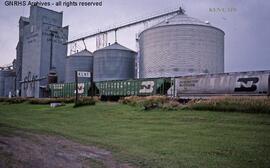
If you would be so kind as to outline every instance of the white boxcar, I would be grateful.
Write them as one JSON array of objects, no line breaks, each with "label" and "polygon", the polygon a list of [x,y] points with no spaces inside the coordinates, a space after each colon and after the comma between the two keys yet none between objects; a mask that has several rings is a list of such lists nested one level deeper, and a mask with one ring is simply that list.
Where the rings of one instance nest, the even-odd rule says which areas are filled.
[{"label": "white boxcar", "polygon": [[227,95],[265,95],[263,96],[269,95],[270,89],[269,91],[270,75],[270,71],[254,71],[250,72],[239,72],[231,73],[209,74],[189,76],[176,77],[174,84],[168,91],[168,95],[171,95],[172,92],[176,97],[198,96],[204,96]]}]

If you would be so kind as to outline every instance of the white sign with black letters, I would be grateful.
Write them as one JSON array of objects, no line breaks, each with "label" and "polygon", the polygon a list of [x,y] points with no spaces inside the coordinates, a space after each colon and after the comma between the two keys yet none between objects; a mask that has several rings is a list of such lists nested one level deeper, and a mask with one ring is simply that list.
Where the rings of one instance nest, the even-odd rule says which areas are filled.
[{"label": "white sign with black letters", "polygon": [[91,78],[91,73],[86,71],[77,71],[77,77],[87,78]]}]

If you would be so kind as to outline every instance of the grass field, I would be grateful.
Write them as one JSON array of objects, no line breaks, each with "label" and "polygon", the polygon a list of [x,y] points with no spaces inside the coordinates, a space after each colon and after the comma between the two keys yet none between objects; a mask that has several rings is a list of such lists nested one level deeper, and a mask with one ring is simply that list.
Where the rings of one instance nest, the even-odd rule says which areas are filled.
[{"label": "grass field", "polygon": [[140,167],[175,167],[210,168],[217,167],[221,168],[236,167],[253,168],[255,167],[266,168],[270,166],[270,114],[261,114],[233,113],[198,111],[164,111],[160,110],[144,111],[138,107],[133,107],[116,103],[99,103],[95,106],[87,106],[74,109],[71,104],[61,107],[53,109],[46,105],[31,105],[26,103],[10,105],[0,103],[0,130],[3,134],[16,129],[26,130],[30,132],[57,134],[85,144],[95,145],[111,151],[121,162],[128,162]]}]

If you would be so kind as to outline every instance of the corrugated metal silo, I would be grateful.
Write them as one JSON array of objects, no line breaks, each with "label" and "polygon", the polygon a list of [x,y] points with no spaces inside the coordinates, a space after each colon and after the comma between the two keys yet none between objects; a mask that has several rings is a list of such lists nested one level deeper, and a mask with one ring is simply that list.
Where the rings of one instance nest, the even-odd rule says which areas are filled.
[{"label": "corrugated metal silo", "polygon": [[[79,52],[69,56],[67,56],[66,61],[66,67],[65,82],[67,83],[71,82],[75,82],[75,71],[87,71],[92,72],[93,70],[93,54],[89,51],[85,49],[85,50]],[[82,82],[89,81],[91,80],[88,78],[78,78],[78,82]]]},{"label": "corrugated metal silo", "polygon": [[116,43],[113,44],[104,48],[98,50],[94,52],[94,81],[116,80],[118,80],[133,79],[135,74],[135,57],[137,53],[121,45],[116,42]]},{"label": "corrugated metal silo", "polygon": [[140,78],[161,77],[171,77],[191,74],[212,73],[219,73],[224,72],[224,33],[222,30],[212,26],[207,22],[203,22],[197,19],[189,17],[183,13],[180,13],[150,28],[145,30],[139,35],[140,55]]},{"label": "corrugated metal silo", "polygon": [[11,70],[0,70],[0,97],[7,97],[9,96],[9,92],[11,92],[11,94],[14,94],[15,90],[14,91],[15,87],[15,78],[16,74],[15,71]]}]

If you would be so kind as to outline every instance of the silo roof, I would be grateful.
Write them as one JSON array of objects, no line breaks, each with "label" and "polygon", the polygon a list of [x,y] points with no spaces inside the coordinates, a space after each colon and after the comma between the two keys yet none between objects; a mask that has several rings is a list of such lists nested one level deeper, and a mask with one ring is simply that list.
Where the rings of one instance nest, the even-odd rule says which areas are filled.
[{"label": "silo roof", "polygon": [[93,56],[92,52],[91,52],[86,49],[85,49],[81,51],[73,54],[69,56]]},{"label": "silo roof", "polygon": [[193,25],[204,26],[214,28],[221,31],[225,34],[224,31],[216,27],[211,25],[209,22],[205,22],[195,18],[193,18],[185,14],[181,13],[180,13],[159,23],[147,29],[146,29],[140,33],[140,35],[146,31],[149,30],[156,28],[162,27],[164,26],[181,25]]},{"label": "silo roof", "polygon": [[161,22],[156,25],[152,26],[154,27],[152,28],[157,27],[171,25],[187,24],[196,25],[211,26],[209,23],[207,23],[195,18],[193,18],[185,14],[178,14],[174,16]]},{"label": "silo roof", "polygon": [[115,43],[108,46],[100,49],[96,51],[105,50],[123,50],[135,52],[135,51],[132,50],[119,44],[120,43],[115,42]]}]

